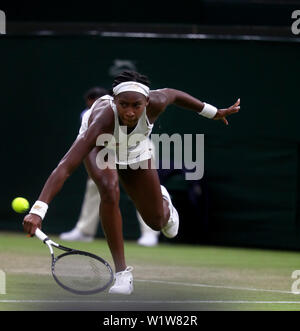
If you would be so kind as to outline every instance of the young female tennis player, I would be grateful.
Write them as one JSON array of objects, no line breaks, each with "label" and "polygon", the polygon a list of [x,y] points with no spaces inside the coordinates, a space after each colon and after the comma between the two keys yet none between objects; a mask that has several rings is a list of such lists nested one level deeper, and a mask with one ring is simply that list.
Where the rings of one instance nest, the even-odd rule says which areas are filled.
[{"label": "young female tennis player", "polygon": [[[127,193],[131,198],[143,219],[152,229],[161,231],[167,238],[174,238],[178,232],[179,222],[178,214],[172,203],[166,188],[160,185],[157,171],[151,163],[151,149],[147,139],[151,132],[155,121],[168,105],[173,104],[180,107],[191,110],[210,119],[221,120],[227,125],[227,116],[239,111],[240,99],[231,107],[224,109],[218,109],[210,104],[204,103],[188,94],[179,90],[168,88],[149,91],[150,84],[147,77],[136,72],[126,71],[116,77],[113,83],[113,96],[107,95],[96,100],[90,110],[85,113],[78,136],[74,143],[47,180],[39,197],[23,221],[24,231],[33,236],[36,228],[40,228],[49,204],[62,187],[65,181],[83,161],[89,175],[95,182],[101,195],[100,216],[103,228],[114,262],[116,271],[114,284],[110,289],[110,293],[131,294],[133,289],[132,267],[127,267],[125,262],[122,229],[122,219],[119,207],[119,179]],[[113,151],[115,168],[111,166],[111,161],[107,162],[107,167],[102,166],[105,162],[100,157],[103,151]],[[112,160],[108,152],[105,160]]]}]

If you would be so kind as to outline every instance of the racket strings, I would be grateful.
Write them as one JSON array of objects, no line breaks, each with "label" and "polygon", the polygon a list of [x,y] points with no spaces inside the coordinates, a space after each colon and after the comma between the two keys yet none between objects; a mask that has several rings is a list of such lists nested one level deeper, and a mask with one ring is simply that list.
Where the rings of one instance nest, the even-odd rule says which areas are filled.
[{"label": "racket strings", "polygon": [[93,291],[101,288],[107,285],[110,280],[111,276],[110,272],[104,263],[92,257],[85,255],[77,254],[68,254],[56,260],[54,267],[54,273],[58,281],[63,285],[71,289],[78,291]]}]

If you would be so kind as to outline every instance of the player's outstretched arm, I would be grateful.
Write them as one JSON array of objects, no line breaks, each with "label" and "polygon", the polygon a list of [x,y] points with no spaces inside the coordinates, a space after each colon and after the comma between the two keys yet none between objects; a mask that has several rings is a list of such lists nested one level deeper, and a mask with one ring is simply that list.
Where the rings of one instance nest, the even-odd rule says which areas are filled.
[{"label": "player's outstretched arm", "polygon": [[37,201],[33,206],[29,214],[25,216],[23,223],[24,231],[28,233],[32,236],[34,235],[36,228],[41,228],[41,222],[47,210],[49,204],[55,196],[61,189],[64,183],[67,179],[80,164],[95,145],[98,135],[102,133],[101,127],[96,123],[92,123],[86,133],[78,137],[72,145],[71,147],[48,178]]},{"label": "player's outstretched arm", "polygon": [[164,102],[164,108],[171,104],[173,104],[179,107],[194,111],[203,116],[216,120],[222,120],[228,126],[228,122],[226,118],[228,116],[239,111],[240,107],[240,99],[237,100],[235,104],[227,108],[221,109],[217,109],[217,108],[206,103],[201,101],[185,92],[178,90],[169,88],[165,88],[158,91],[165,97],[160,99]]}]

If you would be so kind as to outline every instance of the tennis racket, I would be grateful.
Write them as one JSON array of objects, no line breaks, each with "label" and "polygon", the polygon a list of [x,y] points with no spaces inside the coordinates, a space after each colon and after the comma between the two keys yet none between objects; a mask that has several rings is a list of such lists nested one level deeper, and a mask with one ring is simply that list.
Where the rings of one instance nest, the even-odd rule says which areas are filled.
[{"label": "tennis racket", "polygon": [[[105,260],[98,256],[91,253],[70,248],[61,245],[54,242],[45,234],[41,230],[37,228],[34,235],[49,247],[52,259],[51,268],[52,274],[55,280],[62,288],[75,294],[84,295],[94,294],[105,290],[113,281],[113,272],[111,266]],[[53,248],[54,247],[65,252],[55,257]]]}]

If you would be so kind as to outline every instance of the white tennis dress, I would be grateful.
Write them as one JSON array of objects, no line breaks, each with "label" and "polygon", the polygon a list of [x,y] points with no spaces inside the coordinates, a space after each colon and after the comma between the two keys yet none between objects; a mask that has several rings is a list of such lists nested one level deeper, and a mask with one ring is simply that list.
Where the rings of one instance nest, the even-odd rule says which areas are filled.
[{"label": "white tennis dress", "polygon": [[109,95],[105,95],[95,101],[91,108],[83,115],[82,122],[79,132],[79,135],[83,134],[88,128],[88,120],[93,110],[97,110],[102,100],[109,100],[114,113],[114,130],[113,135],[98,137],[97,142],[97,146],[105,146],[110,151],[114,152],[115,163],[125,165],[141,162],[145,160],[150,159],[154,152],[153,149],[153,145],[149,138],[152,131],[153,125],[149,121],[146,114],[146,108],[144,109],[142,114],[137,123],[136,127],[127,135],[127,126],[120,126],[119,122],[118,113],[113,97]]}]

